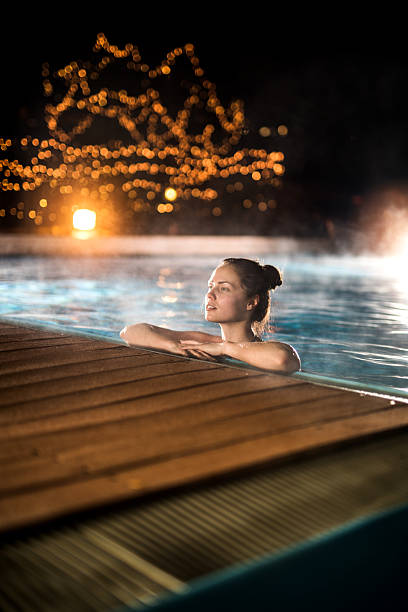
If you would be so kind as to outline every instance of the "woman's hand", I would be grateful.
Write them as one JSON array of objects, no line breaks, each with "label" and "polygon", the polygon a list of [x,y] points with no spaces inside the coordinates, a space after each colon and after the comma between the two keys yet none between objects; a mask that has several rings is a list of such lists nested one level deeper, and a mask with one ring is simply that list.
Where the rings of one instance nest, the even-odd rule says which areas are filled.
[{"label": "woman's hand", "polygon": [[225,355],[225,342],[219,342],[201,343],[197,341],[191,340],[181,340],[179,343],[181,348],[187,351],[189,355],[212,361],[216,361],[218,360],[215,358]]},{"label": "woman's hand", "polygon": [[182,346],[180,341],[176,340],[167,340],[163,347],[166,351],[186,357],[190,356],[189,355],[187,350]]}]

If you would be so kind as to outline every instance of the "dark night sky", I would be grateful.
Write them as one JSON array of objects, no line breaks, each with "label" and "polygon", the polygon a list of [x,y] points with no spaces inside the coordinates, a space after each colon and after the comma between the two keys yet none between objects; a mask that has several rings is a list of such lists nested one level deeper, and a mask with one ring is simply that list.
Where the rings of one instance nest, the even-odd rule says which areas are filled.
[{"label": "dark night sky", "polygon": [[[192,42],[208,77],[217,83],[218,93],[225,104],[236,98],[243,98],[251,138],[256,146],[285,151],[287,170],[286,179],[307,185],[318,184],[323,188],[358,193],[390,181],[406,181],[408,163],[408,58],[401,39],[384,23],[358,25],[346,29],[338,22],[336,31],[313,20],[305,23],[301,14],[294,25],[291,16],[265,19],[261,12],[248,21],[246,14],[234,21],[219,17],[207,20],[198,28],[192,18],[191,25],[170,26],[164,19],[159,26],[152,24],[153,16],[113,25],[109,18],[70,27],[68,19],[51,23],[42,21],[33,27],[28,21],[2,41],[3,82],[7,78],[12,91],[2,89],[3,112],[0,123],[0,135],[7,136],[17,129],[19,108],[26,106],[40,112],[42,107],[41,62],[48,61],[54,69],[74,59],[90,57],[96,34],[102,30],[113,43],[120,46],[128,42],[136,43],[147,63],[155,65],[169,49]],[[289,127],[288,137],[259,138],[258,130],[263,124],[274,128],[282,122]]]}]

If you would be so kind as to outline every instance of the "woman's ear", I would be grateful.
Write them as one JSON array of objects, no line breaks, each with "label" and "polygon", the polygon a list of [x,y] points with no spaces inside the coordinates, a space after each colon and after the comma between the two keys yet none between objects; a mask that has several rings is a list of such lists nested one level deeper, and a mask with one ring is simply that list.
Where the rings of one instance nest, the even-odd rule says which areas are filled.
[{"label": "woman's ear", "polygon": [[259,302],[259,295],[254,295],[247,303],[247,310],[251,310],[255,308]]}]

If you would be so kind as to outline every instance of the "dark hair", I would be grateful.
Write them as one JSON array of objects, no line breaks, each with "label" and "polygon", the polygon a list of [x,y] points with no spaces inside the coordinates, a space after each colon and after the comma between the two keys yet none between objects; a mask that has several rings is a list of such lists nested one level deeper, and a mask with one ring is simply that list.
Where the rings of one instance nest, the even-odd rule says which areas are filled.
[{"label": "dark hair", "polygon": [[280,271],[275,267],[271,265],[261,265],[258,261],[241,258],[227,258],[223,260],[223,264],[229,264],[233,265],[240,278],[242,288],[245,290],[248,298],[259,295],[259,302],[253,310],[251,318],[251,326],[254,333],[258,336],[263,332],[269,321],[271,301],[269,292],[282,284],[282,277]]}]

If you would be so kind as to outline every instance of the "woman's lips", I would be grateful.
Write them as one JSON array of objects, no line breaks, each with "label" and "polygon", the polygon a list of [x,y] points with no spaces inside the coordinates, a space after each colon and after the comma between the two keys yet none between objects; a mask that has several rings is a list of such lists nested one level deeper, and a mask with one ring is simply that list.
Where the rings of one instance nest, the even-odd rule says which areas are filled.
[{"label": "woman's lips", "polygon": [[208,310],[212,310],[216,309],[216,307],[210,304],[207,304],[206,307],[207,312]]}]

